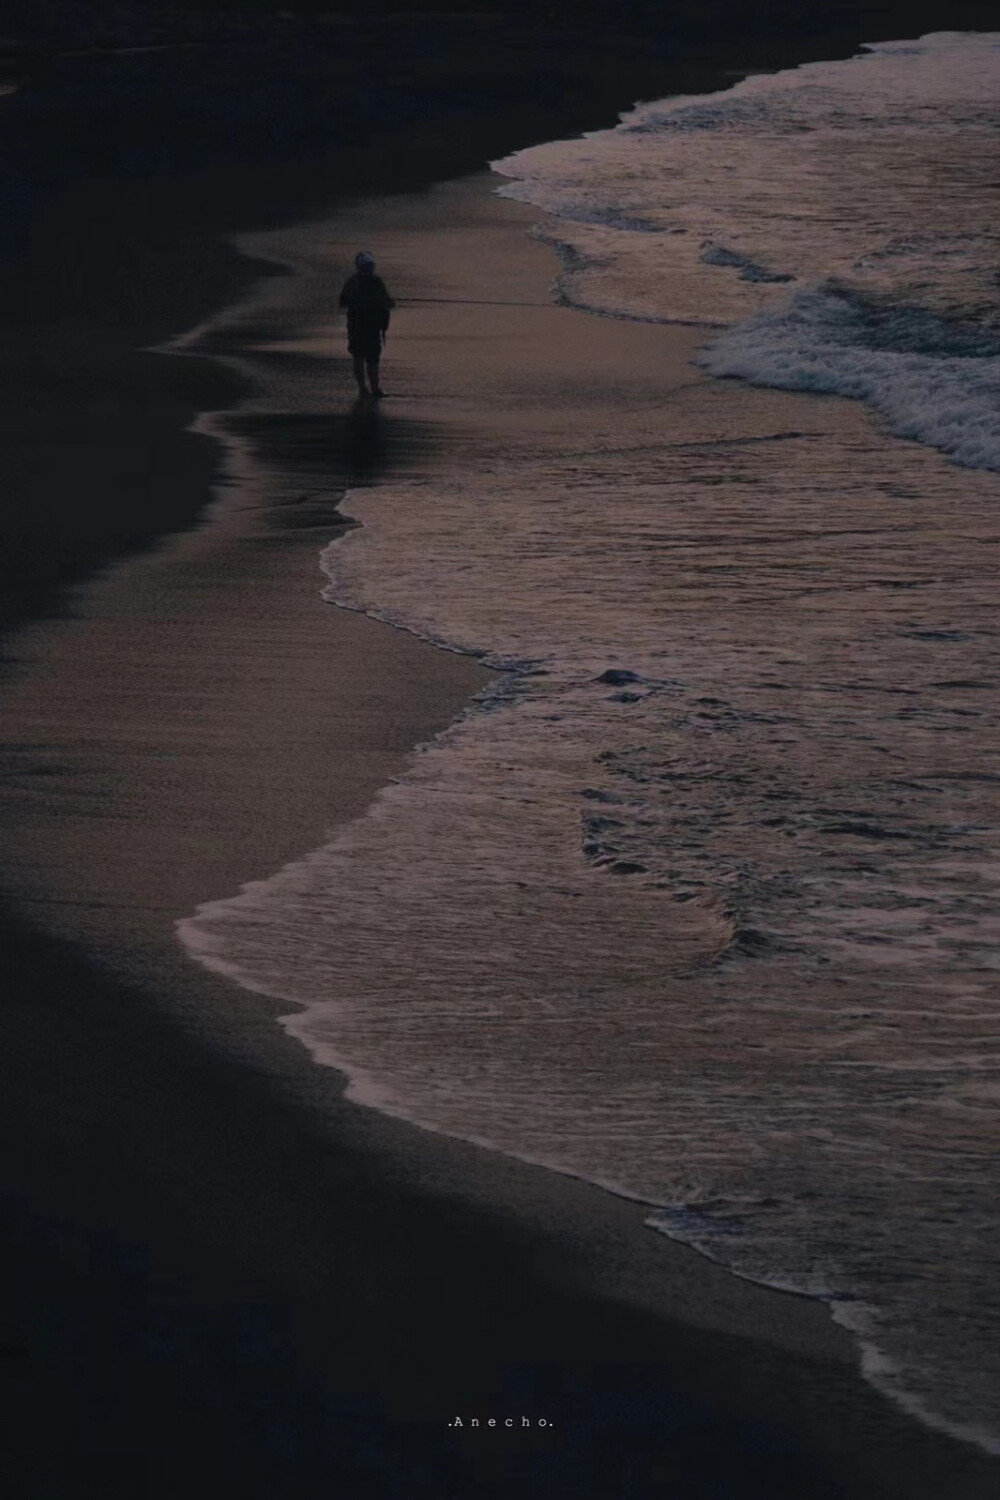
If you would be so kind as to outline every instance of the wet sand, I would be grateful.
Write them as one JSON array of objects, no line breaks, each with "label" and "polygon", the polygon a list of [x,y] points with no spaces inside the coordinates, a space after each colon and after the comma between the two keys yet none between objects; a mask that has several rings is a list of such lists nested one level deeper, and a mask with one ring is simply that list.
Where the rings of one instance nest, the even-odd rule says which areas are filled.
[{"label": "wet sand", "polygon": [[[26,986],[7,1015],[12,1084],[4,1099],[19,1136],[6,1170],[29,1273],[21,1316],[52,1367],[65,1371],[76,1347],[101,1371],[65,1397],[68,1419],[44,1462],[80,1465],[80,1492],[111,1493],[133,1494],[139,1464],[145,1493],[170,1494],[202,1443],[230,1489],[238,1450],[240,1494],[310,1494],[335,1468],[348,1492],[421,1494],[899,1496],[994,1493],[996,1467],[967,1449],[919,1429],[860,1381],[853,1344],[818,1304],[742,1283],[642,1227],[642,1209],[597,1190],[342,1103],[340,1075],[318,1066],[274,1024],[281,1008],[206,974],[176,944],[174,922],[317,845],[331,827],[358,815],[419,742],[441,729],[488,677],[476,663],[320,602],[319,551],[335,533],[339,487],[362,476],[432,477],[439,448],[498,421],[491,393],[531,356],[534,313],[476,310],[428,303],[399,312],[385,374],[392,396],[375,430],[352,419],[346,366],[331,371],[331,422],[285,424],[276,464],[329,473],[329,493],[273,506],[232,485],[200,527],[168,540],[77,593],[70,618],[21,632],[5,703],[10,742],[9,862],[15,916],[49,937],[16,939]],[[402,296],[454,299],[467,273],[471,232],[535,308],[546,301],[552,253],[523,234],[533,215],[509,203],[485,207],[473,232],[448,190],[412,200],[408,230],[397,203],[368,205],[344,229],[375,234]],[[623,325],[551,308],[562,332],[544,342],[547,377],[591,388],[655,361],[655,382],[690,384],[694,334]],[[74,1314],[46,1324],[48,1256],[87,1289]],[[448,1429],[455,1415],[546,1417],[552,1430],[508,1435]],[[110,1351],[96,1334],[111,1310],[126,1333]]]}]

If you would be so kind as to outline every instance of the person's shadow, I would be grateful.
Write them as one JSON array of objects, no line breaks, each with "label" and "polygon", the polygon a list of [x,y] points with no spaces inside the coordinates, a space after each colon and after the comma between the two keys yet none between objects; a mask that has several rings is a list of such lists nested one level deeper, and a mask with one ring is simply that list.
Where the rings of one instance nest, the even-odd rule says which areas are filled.
[{"label": "person's shadow", "polygon": [[341,464],[350,484],[371,485],[385,469],[388,457],[386,428],[381,416],[380,403],[372,398],[359,396],[349,407],[341,434]]},{"label": "person's shadow", "polygon": [[396,472],[404,476],[422,468],[444,439],[444,433],[426,421],[413,421],[400,412],[383,412],[382,403],[371,398],[359,398],[324,411],[236,412],[226,424],[249,445],[253,455],[268,476],[266,507],[274,523],[284,528],[319,525],[331,496],[345,489],[375,486]]},{"label": "person's shadow", "polygon": [[342,417],[334,417],[331,435],[336,454],[336,467],[350,486],[372,485],[394,471],[406,472],[421,464],[442,442],[442,433],[426,421],[414,421],[395,411],[386,411],[382,401],[369,397],[356,397]]}]

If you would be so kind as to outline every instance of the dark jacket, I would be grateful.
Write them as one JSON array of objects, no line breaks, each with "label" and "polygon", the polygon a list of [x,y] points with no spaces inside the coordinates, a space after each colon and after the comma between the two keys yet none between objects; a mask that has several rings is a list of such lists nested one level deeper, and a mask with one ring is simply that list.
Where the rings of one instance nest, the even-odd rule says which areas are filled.
[{"label": "dark jacket", "polygon": [[355,273],[347,281],[340,292],[339,306],[348,310],[348,336],[384,333],[389,326],[391,310],[395,305],[380,277],[373,273]]}]

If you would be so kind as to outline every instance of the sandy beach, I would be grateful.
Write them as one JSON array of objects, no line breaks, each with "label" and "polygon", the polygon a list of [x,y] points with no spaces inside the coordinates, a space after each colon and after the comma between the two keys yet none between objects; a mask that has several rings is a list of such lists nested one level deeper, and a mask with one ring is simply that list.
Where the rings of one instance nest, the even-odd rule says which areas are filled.
[{"label": "sandy beach", "polygon": [[[321,344],[272,349],[272,358],[330,359],[330,413],[236,421],[243,446],[203,520],[74,592],[66,618],[21,629],[6,686],[8,891],[13,919],[46,937],[18,937],[24,998],[6,1013],[13,1085],[4,1096],[18,1139],[4,1166],[26,1259],[42,1243],[22,1320],[37,1332],[52,1279],[87,1285],[85,1325],[106,1326],[109,1308],[134,1331],[127,1358],[82,1339],[103,1376],[67,1397],[73,1416],[39,1465],[83,1464],[79,1494],[136,1494],[135,1467],[178,1438],[159,1475],[145,1469],[141,1493],[174,1494],[199,1444],[208,1443],[206,1474],[235,1494],[315,1494],[334,1467],[347,1494],[851,1496],[986,1496],[996,1492],[995,1464],[907,1419],[859,1379],[855,1344],[818,1303],[745,1283],[644,1227],[642,1205],[342,1102],[343,1080],[277,1027],[281,1007],[209,974],[179,947],[175,923],[306,852],[354,818],[492,677],[479,663],[322,601],[319,554],[337,534],[342,490],[372,483],[358,512],[378,503],[378,485],[432,483],[446,455],[530,439],[556,452],[611,392],[650,440],[669,440],[678,401],[695,386],[705,428],[716,434],[732,395],[691,368],[700,332],[613,322],[552,304],[553,251],[528,237],[533,211],[492,197],[482,176],[403,198],[365,201],[339,216],[341,262],[358,239],[375,242],[400,301],[386,363],[384,411],[354,413],[338,328]],[[808,427],[811,399],[748,390],[737,405],[741,430],[764,435]],[[447,1424],[474,1415],[546,1419],[527,1434],[458,1432]],[[66,1370],[81,1333],[69,1321],[42,1334],[49,1364]],[[212,331],[214,349],[239,354],[240,328]],[[831,403],[848,429],[868,419],[846,403]],[[254,464],[288,484],[254,489]],[[250,1443],[234,1490],[233,1450]],[[204,464],[206,437],[190,439]]]}]

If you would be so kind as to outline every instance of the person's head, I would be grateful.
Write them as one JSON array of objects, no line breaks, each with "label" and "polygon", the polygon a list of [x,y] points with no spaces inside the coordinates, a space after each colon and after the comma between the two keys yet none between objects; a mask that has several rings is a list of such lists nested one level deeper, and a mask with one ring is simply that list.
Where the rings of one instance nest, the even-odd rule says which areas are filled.
[{"label": "person's head", "polygon": [[370,275],[374,273],[375,267],[375,260],[369,251],[360,251],[355,258],[355,265],[358,272],[363,275]]}]

